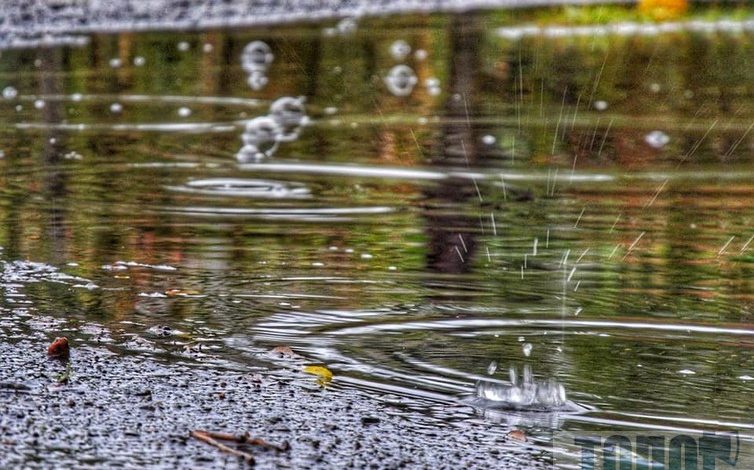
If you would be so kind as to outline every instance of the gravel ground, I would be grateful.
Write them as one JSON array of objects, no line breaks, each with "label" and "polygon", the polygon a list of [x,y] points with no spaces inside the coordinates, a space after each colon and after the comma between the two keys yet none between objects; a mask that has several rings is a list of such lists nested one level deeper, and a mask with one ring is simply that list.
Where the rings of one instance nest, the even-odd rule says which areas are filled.
[{"label": "gravel ground", "polygon": [[313,377],[292,366],[246,373],[191,363],[165,362],[150,356],[116,353],[101,345],[72,343],[70,379],[65,385],[58,382],[66,369],[65,363],[45,356],[49,339],[34,338],[14,342],[0,339],[0,468],[235,468],[247,465],[242,460],[188,436],[195,429],[251,434],[272,443],[290,446],[286,452],[248,447],[260,468],[545,468],[532,458],[539,453],[508,435],[508,427],[475,417],[464,404],[447,404],[421,407],[388,403],[362,390],[337,386],[337,376],[330,387],[322,388]]}]

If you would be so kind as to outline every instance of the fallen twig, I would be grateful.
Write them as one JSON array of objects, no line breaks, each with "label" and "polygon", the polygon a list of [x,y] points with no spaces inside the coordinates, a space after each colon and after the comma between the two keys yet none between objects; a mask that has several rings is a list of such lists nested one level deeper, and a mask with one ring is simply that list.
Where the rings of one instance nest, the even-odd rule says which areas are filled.
[{"label": "fallen twig", "polygon": [[227,446],[219,442],[209,435],[211,434],[206,431],[198,430],[194,430],[190,432],[191,436],[215,447],[222,451],[241,458],[249,464],[253,465],[255,461],[254,457],[249,453],[237,450]]},{"label": "fallen twig", "polygon": [[287,451],[289,447],[287,443],[280,445],[270,443],[260,438],[253,438],[247,433],[237,435],[229,433],[200,430],[196,431],[204,434],[214,439],[219,440],[231,441],[244,444],[254,445],[282,452]]}]

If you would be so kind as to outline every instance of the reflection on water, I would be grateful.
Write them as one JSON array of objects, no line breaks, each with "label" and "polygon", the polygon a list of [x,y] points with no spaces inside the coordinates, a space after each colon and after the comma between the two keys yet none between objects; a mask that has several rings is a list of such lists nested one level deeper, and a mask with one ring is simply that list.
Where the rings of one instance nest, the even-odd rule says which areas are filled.
[{"label": "reflection on water", "polygon": [[[752,315],[754,308],[754,152],[752,34],[745,28],[699,32],[692,28],[654,34],[502,34],[529,23],[528,12],[359,20],[359,24],[297,26],[270,30],[95,35],[85,48],[4,51],[0,63],[0,117],[6,124],[0,134],[0,229],[3,335],[17,337],[32,330],[31,315],[54,320],[44,324],[79,339],[105,341],[114,349],[184,361],[250,367],[275,361],[265,352],[281,343],[334,372],[333,387],[361,387],[390,403],[431,413],[444,421],[474,422],[472,411],[447,415],[442,404],[474,402],[482,418],[531,430],[711,428],[724,425],[754,435],[748,404],[754,375]],[[264,73],[264,86],[249,85],[253,73]],[[526,372],[506,378],[509,368]]]}]

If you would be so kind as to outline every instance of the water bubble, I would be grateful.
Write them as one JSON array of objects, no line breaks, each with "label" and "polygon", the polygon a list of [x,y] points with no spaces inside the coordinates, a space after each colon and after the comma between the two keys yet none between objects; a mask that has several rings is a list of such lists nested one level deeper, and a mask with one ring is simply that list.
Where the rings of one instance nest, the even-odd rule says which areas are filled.
[{"label": "water bubble", "polygon": [[117,58],[111,58],[109,62],[109,66],[112,68],[117,68],[121,67],[122,63],[121,59]]},{"label": "water bubble", "polygon": [[249,76],[247,80],[248,85],[254,90],[256,91],[260,90],[265,87],[268,82],[268,78],[264,72],[254,71]]},{"label": "water bubble", "polygon": [[19,112],[23,110],[23,106],[19,104],[15,108],[16,111]]},{"label": "water bubble", "polygon": [[43,109],[45,106],[46,105],[45,101],[41,99],[38,99],[34,101],[34,107],[37,109]]},{"label": "water bubble", "polygon": [[349,35],[354,33],[357,29],[358,24],[354,18],[344,18],[337,24],[336,28],[338,33],[343,36]]},{"label": "water bubble", "polygon": [[409,67],[405,65],[395,65],[389,72],[385,80],[386,85],[388,89],[393,95],[402,97],[410,95],[418,80],[413,70]]},{"label": "water bubble", "polygon": [[180,117],[189,117],[192,113],[191,109],[187,107],[180,107],[177,112]]},{"label": "water bubble", "polygon": [[278,126],[280,131],[277,137],[277,141],[290,141],[295,140],[298,136],[301,126],[308,124],[309,120],[304,107],[305,97],[300,97],[296,98],[290,97],[282,97],[273,102],[270,107],[270,115],[274,121]]},{"label": "water bubble", "polygon": [[392,57],[396,60],[401,61],[405,59],[411,51],[411,47],[406,41],[402,40],[396,40],[391,44],[390,49],[390,53]]},{"label": "water bubble", "polygon": [[655,149],[659,149],[663,147],[669,143],[670,137],[662,131],[657,130],[651,132],[646,135],[644,139],[647,144]]},{"label": "water bubble", "polygon": [[599,101],[595,101],[593,105],[596,110],[600,111],[604,111],[608,108],[608,104],[606,101],[602,100],[597,100]]},{"label": "water bubble", "polygon": [[492,361],[489,365],[487,369],[487,371],[488,375],[492,375],[496,372],[498,365],[499,364],[495,361]]},{"label": "water bubble", "polygon": [[426,50],[422,49],[417,49],[414,54],[414,56],[417,61],[421,61],[425,60],[428,56],[428,54]]},{"label": "water bubble", "polygon": [[146,61],[144,57],[140,56],[136,56],[133,60],[133,62],[134,66],[139,67],[140,67],[144,65]]},{"label": "water bubble", "polygon": [[277,147],[277,137],[280,133],[280,129],[275,120],[268,116],[262,116],[254,119],[248,122],[242,135],[243,146],[237,155],[237,161],[244,163],[254,161],[258,161],[273,154]]},{"label": "water bubble", "polygon": [[110,106],[110,111],[113,113],[117,114],[121,112],[123,108],[121,104],[116,102],[117,103],[112,103]]},{"label": "water bubble", "polygon": [[657,83],[652,83],[649,88],[651,92],[655,93],[659,93],[661,90],[661,86]]},{"label": "water bubble", "polygon": [[525,356],[528,357],[530,356],[531,352],[532,352],[533,346],[531,343],[526,343],[522,346],[522,350]]},{"label": "water bubble", "polygon": [[490,135],[486,135],[482,137],[482,142],[486,145],[491,145],[495,144],[496,140],[496,139],[494,136]]},{"label": "water bubble", "polygon": [[363,253],[359,256],[363,259],[372,259],[373,257],[374,256],[368,253]]},{"label": "water bubble", "polygon": [[209,43],[205,43],[204,45],[203,43],[202,49],[204,53],[211,53],[214,49],[213,45]]},{"label": "water bubble", "polygon": [[81,101],[83,97],[81,93],[75,93],[71,95],[71,97],[72,101],[77,102]]},{"label": "water bubble", "polygon": [[40,68],[42,66],[42,62],[41,59],[37,59],[34,61],[34,65],[36,68]]},{"label": "water bubble", "polygon": [[185,41],[182,41],[177,44],[177,49],[182,52],[188,51],[190,49],[190,45],[189,43]]},{"label": "water bubble", "polygon": [[253,41],[245,46],[241,58],[242,67],[247,73],[251,73],[255,71],[266,71],[274,60],[274,56],[269,45],[262,41]]},{"label": "water bubble", "polygon": [[16,89],[15,88],[11,86],[7,86],[7,87],[3,89],[2,95],[6,100],[10,100],[16,98],[18,93]]}]

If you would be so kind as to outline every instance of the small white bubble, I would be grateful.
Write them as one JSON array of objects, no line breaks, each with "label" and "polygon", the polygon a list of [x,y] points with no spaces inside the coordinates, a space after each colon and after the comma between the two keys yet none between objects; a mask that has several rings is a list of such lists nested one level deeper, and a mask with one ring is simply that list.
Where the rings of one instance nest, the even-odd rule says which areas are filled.
[{"label": "small white bubble", "polygon": [[388,269],[390,271],[396,271],[397,269],[397,267],[395,266],[389,266]]},{"label": "small white bubble", "polygon": [[405,59],[411,51],[411,47],[406,41],[402,40],[396,40],[391,44],[390,49],[390,53],[392,57],[396,60],[400,61]]},{"label": "small white bubble", "polygon": [[329,249],[331,251],[337,251],[338,249],[338,247],[336,246],[330,246]]},{"label": "small white bubble", "polygon": [[82,97],[83,97],[81,93],[75,93],[71,95],[71,97],[72,101],[77,102],[81,101]]},{"label": "small white bubble", "polygon": [[355,19],[351,18],[344,18],[337,24],[336,28],[339,33],[344,36],[352,34],[357,30],[357,23]]},{"label": "small white bubble", "polygon": [[23,110],[23,106],[19,104],[15,108],[16,111],[19,112]]},{"label": "small white bubble", "polygon": [[111,104],[110,109],[111,112],[117,114],[121,112],[123,108],[121,104],[116,102]]},{"label": "small white bubble", "polygon": [[324,265],[324,263],[320,262],[312,262],[311,265],[315,267],[323,267]]},{"label": "small white bubble", "polygon": [[696,373],[695,371],[688,369],[682,369],[684,370],[679,370],[678,373],[684,375],[695,375]]},{"label": "small white bubble", "polygon": [[657,130],[653,131],[646,135],[644,139],[647,144],[656,149],[660,149],[669,143],[670,139],[668,135],[661,131]]},{"label": "small white bubble", "polygon": [[49,139],[49,143],[53,145],[57,143],[57,139],[53,137]]},{"label": "small white bubble", "polygon": [[533,348],[532,344],[528,343],[525,343],[522,347],[523,352],[526,357],[529,357],[531,353]]},{"label": "small white bubble", "polygon": [[138,67],[140,67],[144,65],[146,61],[144,57],[140,56],[136,56],[133,60],[133,64]]},{"label": "small white bubble", "polygon": [[373,257],[374,256],[368,253],[363,253],[360,255],[362,259],[372,259]]},{"label": "small white bubble", "polygon": [[426,50],[422,49],[417,49],[414,54],[415,59],[419,61],[422,61],[426,59],[428,55]]},{"label": "small white bubble", "polygon": [[37,109],[43,109],[45,106],[46,105],[45,101],[41,99],[38,99],[34,101],[34,107]]},{"label": "small white bubble", "polygon": [[18,93],[16,89],[15,88],[11,86],[6,86],[8,87],[4,88],[2,94],[4,99],[10,100],[16,98]]},{"label": "small white bubble", "polygon": [[182,41],[178,43],[177,47],[179,51],[184,52],[189,50],[191,48],[190,47],[189,43],[185,41]]},{"label": "small white bubble", "polygon": [[325,107],[323,111],[325,115],[332,115],[336,113],[337,113],[338,109],[339,108],[333,107]]},{"label": "small white bubble", "polygon": [[122,61],[118,58],[112,58],[111,60],[110,58],[109,64],[111,68],[117,68],[121,67],[122,63]]},{"label": "small white bubble", "polygon": [[40,68],[42,64],[42,61],[40,59],[36,59],[34,62],[35,67]]},{"label": "small white bubble", "polygon": [[496,139],[494,136],[490,135],[486,135],[482,137],[482,142],[486,145],[491,145],[495,144],[496,140]]},{"label": "small white bubble", "polygon": [[191,109],[187,107],[180,107],[177,112],[180,117],[189,117],[192,113]]},{"label": "small white bubble", "polygon": [[214,48],[212,44],[208,43],[204,43],[206,44],[203,44],[202,49],[204,53],[208,53],[212,52]]},{"label": "small white bubble", "polygon": [[657,83],[652,83],[649,88],[653,93],[659,93],[661,90],[661,86]]},{"label": "small white bubble", "polygon": [[608,108],[608,104],[606,101],[602,100],[597,100],[599,101],[595,101],[593,105],[596,110],[600,111],[604,111]]}]

